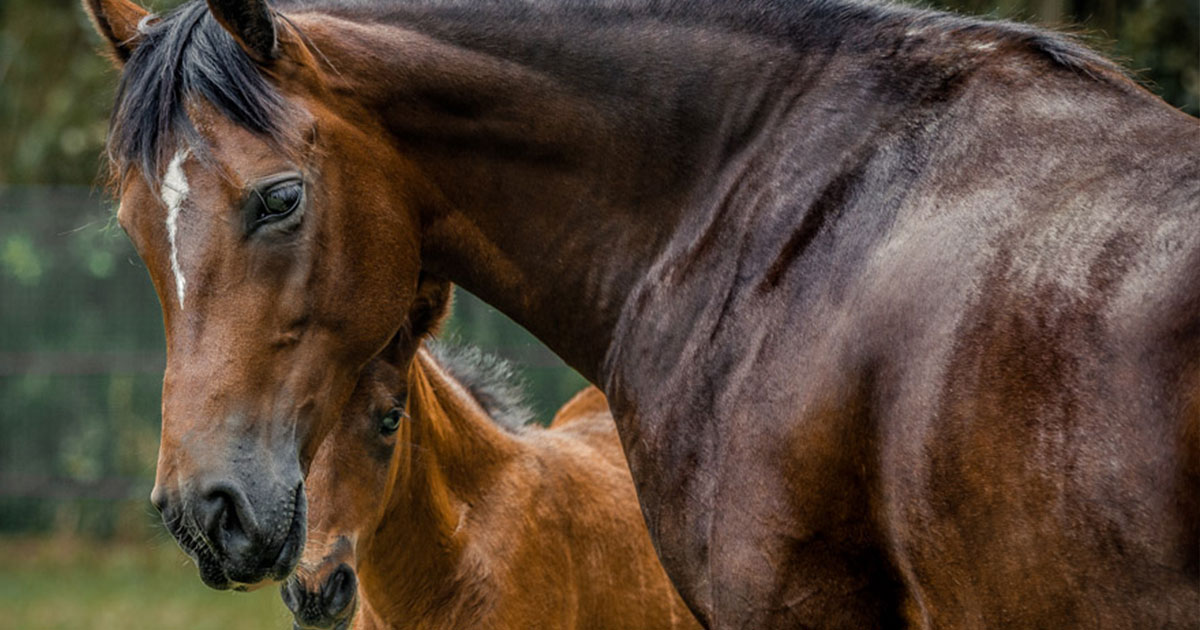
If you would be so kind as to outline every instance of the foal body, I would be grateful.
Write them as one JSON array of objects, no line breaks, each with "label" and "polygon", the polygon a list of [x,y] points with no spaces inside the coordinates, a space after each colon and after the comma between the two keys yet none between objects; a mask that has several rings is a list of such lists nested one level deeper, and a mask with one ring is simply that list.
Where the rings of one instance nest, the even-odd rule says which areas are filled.
[{"label": "foal body", "polygon": [[[559,413],[550,429],[501,426],[494,416],[518,413],[503,403],[486,411],[467,383],[426,349],[419,352],[405,380],[395,367],[377,360],[369,367],[346,413],[344,430],[331,434],[321,447],[309,472],[310,540],[296,575],[285,589],[285,599],[296,614],[297,627],[343,627],[353,613],[352,596],[329,591],[355,588],[342,567],[351,566],[358,575],[359,613],[354,628],[422,628],[646,630],[699,627],[671,585],[657,559],[639,511],[634,489],[604,396],[593,387],[581,393]],[[382,435],[378,423],[406,391],[411,417],[391,435]]]}]

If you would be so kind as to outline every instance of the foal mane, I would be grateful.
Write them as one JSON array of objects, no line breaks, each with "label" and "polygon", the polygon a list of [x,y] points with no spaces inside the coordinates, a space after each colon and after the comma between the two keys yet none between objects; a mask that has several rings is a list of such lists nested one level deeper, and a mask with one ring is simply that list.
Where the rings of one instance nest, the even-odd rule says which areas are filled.
[{"label": "foal mane", "polygon": [[448,374],[462,385],[497,425],[511,432],[516,432],[532,421],[534,415],[526,400],[526,395],[512,364],[494,355],[489,354],[474,346],[431,340],[424,343],[435,360]]},{"label": "foal mane", "polygon": [[[274,0],[273,5],[285,10],[321,10],[380,23],[406,24],[427,30],[438,37],[476,39],[504,28],[505,23],[537,22],[539,10],[552,11],[554,25],[584,28],[645,18],[684,24],[700,24],[776,39],[795,48],[876,50],[889,55],[896,39],[917,31],[947,36],[927,46],[942,46],[953,57],[955,42],[999,43],[1034,53],[1059,66],[1102,80],[1125,76],[1116,64],[1082,45],[1071,36],[1024,24],[962,16],[899,5],[848,0],[748,0],[740,4],[713,0],[534,0],[502,0],[487,4],[471,0],[413,0],[389,3],[342,0]],[[203,144],[188,110],[188,102],[198,96],[231,121],[281,147],[288,146],[287,101],[256,64],[211,15],[204,0],[192,0],[165,14],[148,16],[139,27],[140,38],[122,73],[110,122],[108,153],[114,181],[121,182],[131,166],[138,165],[151,183],[158,184],[161,169],[181,141],[203,152]],[[475,41],[471,45],[486,49],[497,44]],[[451,18],[452,25],[439,25],[438,16]]]}]

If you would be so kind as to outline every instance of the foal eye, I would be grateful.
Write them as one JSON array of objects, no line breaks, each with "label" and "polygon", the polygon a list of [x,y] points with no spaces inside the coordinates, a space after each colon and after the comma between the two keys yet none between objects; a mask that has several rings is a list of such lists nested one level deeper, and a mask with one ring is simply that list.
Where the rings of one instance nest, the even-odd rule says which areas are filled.
[{"label": "foal eye", "polygon": [[393,408],[380,419],[380,430],[385,436],[395,432],[399,427],[402,420],[408,417],[406,412],[400,408]]}]

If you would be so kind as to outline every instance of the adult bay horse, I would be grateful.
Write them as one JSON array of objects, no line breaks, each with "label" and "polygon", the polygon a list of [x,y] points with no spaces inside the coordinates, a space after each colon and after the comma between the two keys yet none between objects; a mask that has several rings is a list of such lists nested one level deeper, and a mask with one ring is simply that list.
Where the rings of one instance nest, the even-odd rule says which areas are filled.
[{"label": "adult bay horse", "polygon": [[471,349],[431,343],[413,359],[410,334],[403,334],[364,370],[340,424],[321,444],[307,476],[309,535],[304,557],[282,592],[299,628],[345,628],[354,619],[355,629],[409,628],[659,630],[700,628],[667,579],[650,542],[608,406],[600,391],[588,387],[563,408],[550,429],[525,425],[530,416],[508,376],[507,367]]},{"label": "adult bay horse", "polygon": [[163,308],[168,350],[155,504],[211,586],[243,588],[286,576],[299,559],[304,519],[302,477],[370,357],[383,348],[429,280],[454,280],[521,323],[607,393],[649,529],[667,573],[702,623],[713,628],[1011,627],[1175,627],[1195,624],[1200,590],[1200,125],[1132,83],[1112,64],[1067,38],[1025,26],[849,0],[710,0],[311,2],[208,0],[156,17],[129,0],[83,0],[122,71],[109,137],[122,223],[146,263]]}]

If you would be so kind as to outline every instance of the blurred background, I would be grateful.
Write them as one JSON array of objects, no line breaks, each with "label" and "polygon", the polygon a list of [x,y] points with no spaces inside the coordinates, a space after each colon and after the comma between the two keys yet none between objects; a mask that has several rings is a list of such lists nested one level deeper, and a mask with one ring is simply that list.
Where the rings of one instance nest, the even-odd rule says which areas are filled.
[{"label": "blurred background", "polygon": [[[103,166],[100,158],[116,75],[96,52],[98,42],[77,0],[0,0],[0,630],[63,629],[290,628],[290,619],[274,590],[246,595],[214,592],[200,585],[195,570],[164,531],[148,501],[158,444],[160,379],[165,360],[159,307],[144,269],[113,219],[113,204],[98,184]],[[1173,105],[1195,116],[1200,110],[1200,1],[1184,0],[939,0],[930,6],[1063,27],[1086,35],[1094,46],[1123,61],[1143,83]],[[461,291],[448,332],[506,357],[518,365],[542,421],[585,383],[518,325]],[[160,11],[177,2],[151,2]]]}]

